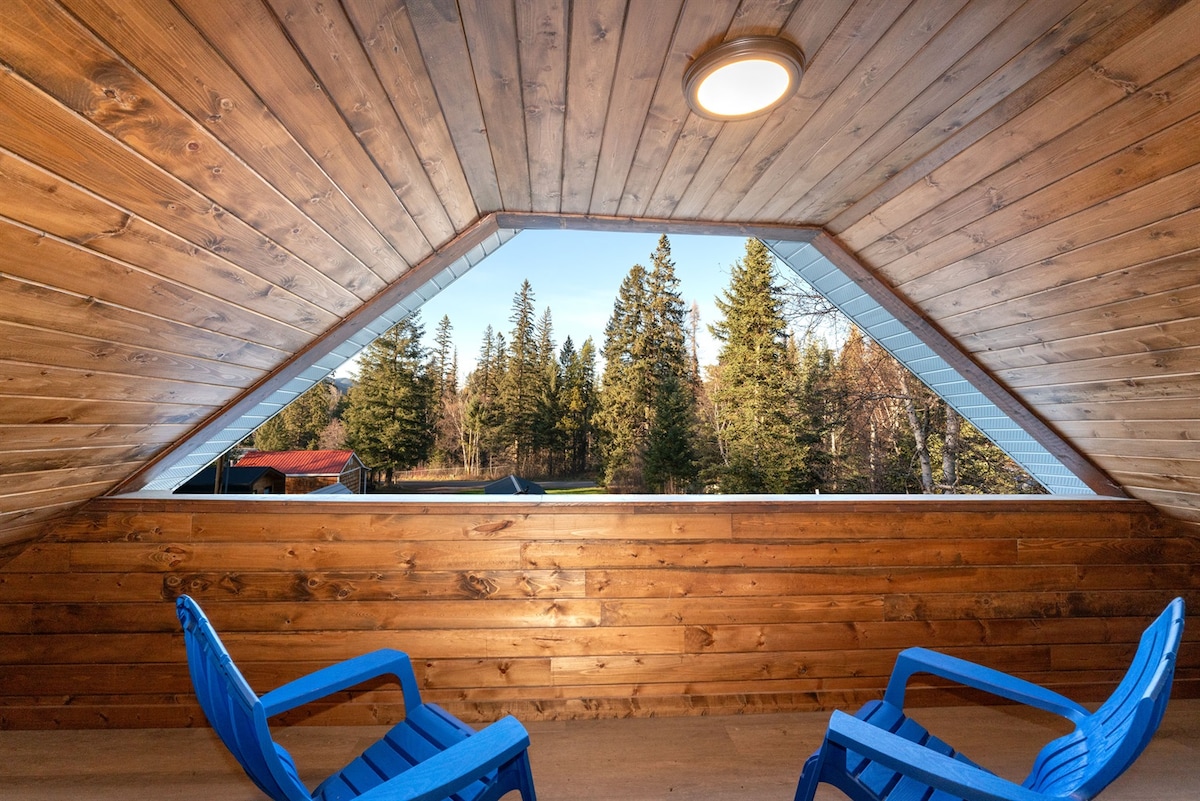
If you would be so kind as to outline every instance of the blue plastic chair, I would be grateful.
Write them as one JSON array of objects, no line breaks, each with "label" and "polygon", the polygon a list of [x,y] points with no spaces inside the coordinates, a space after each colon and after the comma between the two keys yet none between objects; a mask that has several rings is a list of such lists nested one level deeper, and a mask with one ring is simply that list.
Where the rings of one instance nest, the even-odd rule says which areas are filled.
[{"label": "blue plastic chair", "polygon": [[[200,607],[187,595],[177,599],[177,613],[183,627],[192,682],[207,719],[259,789],[275,801],[429,801],[452,798],[456,801],[492,801],[516,789],[525,801],[536,801],[527,751],[529,739],[524,727],[511,715],[477,732],[435,705],[422,702],[408,655],[395,650],[379,650],[320,670],[258,697],[246,682]],[[273,741],[268,725],[269,717],[387,674],[400,680],[406,717],[377,742],[310,793],[299,776],[291,754]]]},{"label": "blue plastic chair", "polygon": [[[834,785],[854,801],[915,800],[1021,801],[1086,800],[1095,796],[1135,762],[1159,726],[1169,697],[1184,620],[1184,602],[1177,597],[1144,632],[1131,666],[1111,697],[1094,712],[1055,692],[995,670],[921,648],[906,649],[898,658],[882,701],[869,702],[854,716],[834,711],[820,749],[803,766],[795,801],[812,801],[818,783]],[[1027,778],[1019,785],[992,774],[929,732],[902,712],[907,679],[918,672],[933,674],[1020,703],[1058,714],[1074,723],[1075,730],[1046,744],[1038,754]]]}]

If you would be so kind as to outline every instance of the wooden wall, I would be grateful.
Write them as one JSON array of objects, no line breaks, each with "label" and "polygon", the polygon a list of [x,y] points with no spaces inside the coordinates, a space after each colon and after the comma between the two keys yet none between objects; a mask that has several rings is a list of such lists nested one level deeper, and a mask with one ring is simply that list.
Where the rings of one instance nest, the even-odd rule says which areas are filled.
[{"label": "wooden wall", "polygon": [[[1049,683],[1083,700],[1109,692],[1146,621],[1177,593],[1199,610],[1198,541],[1163,527],[1153,509],[1139,501],[1026,499],[803,500],[784,502],[431,501],[399,504],[361,498],[326,502],[244,497],[225,500],[101,500],[0,570],[0,728],[186,726],[203,721],[191,693],[172,599],[187,592],[202,602],[249,681],[261,692],[317,667],[373,648],[396,647],[412,654],[425,695],[471,720],[493,719],[505,711],[533,718],[722,713],[847,706],[879,693],[897,650],[912,643],[935,646]],[[395,720],[403,709],[396,688],[380,684],[353,699],[307,708],[302,715],[327,724]],[[1177,691],[1194,695],[1200,687],[1200,656],[1188,632]],[[962,701],[961,697],[926,693],[923,702]]]}]

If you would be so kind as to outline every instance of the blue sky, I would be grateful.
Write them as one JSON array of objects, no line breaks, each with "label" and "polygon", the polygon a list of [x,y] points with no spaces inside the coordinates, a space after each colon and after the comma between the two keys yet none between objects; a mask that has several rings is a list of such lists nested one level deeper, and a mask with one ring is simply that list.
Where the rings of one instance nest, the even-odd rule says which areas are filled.
[{"label": "blue sky", "polygon": [[[599,351],[603,344],[603,329],[611,313],[619,286],[631,267],[639,263],[649,269],[660,234],[528,230],[522,232],[422,307],[421,314],[428,345],[443,314],[450,317],[462,377],[473,367],[487,325],[508,337],[513,299],[525,278],[531,282],[538,317],[548,305],[551,311],[556,345],[560,348],[569,334],[577,348],[590,335]],[[701,317],[700,348],[701,364],[715,363],[717,347],[706,327],[719,319],[713,301],[728,284],[731,265],[745,254],[745,237],[668,235],[684,304],[699,303]]]}]

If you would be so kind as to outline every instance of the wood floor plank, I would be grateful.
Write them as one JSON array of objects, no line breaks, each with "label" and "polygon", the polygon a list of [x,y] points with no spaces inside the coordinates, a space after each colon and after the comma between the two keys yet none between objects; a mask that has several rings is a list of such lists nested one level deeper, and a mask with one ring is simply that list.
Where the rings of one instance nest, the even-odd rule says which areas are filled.
[{"label": "wood floor plank", "polygon": [[[762,714],[663,717],[611,720],[527,721],[535,783],[540,801],[671,801],[765,801],[792,798],[802,761],[817,748],[829,715],[825,711]],[[210,728],[168,729],[147,728],[117,731],[0,731],[0,798],[4,801],[75,801],[83,794],[91,801],[126,801],[131,798],[189,801],[198,797],[238,801],[257,801],[262,798]],[[1061,733],[1057,720],[1009,705],[924,709],[921,720],[966,753],[982,761],[999,774],[1020,779],[1026,772],[1038,745]],[[1183,699],[1170,702],[1160,731],[1127,775],[1104,791],[1105,801],[1140,801],[1147,798],[1189,798],[1200,781],[1200,700]],[[386,731],[382,726],[307,726],[276,726],[276,740],[294,756],[304,780],[315,783],[336,770]],[[818,801],[835,801],[843,796],[824,786],[818,790]]]}]

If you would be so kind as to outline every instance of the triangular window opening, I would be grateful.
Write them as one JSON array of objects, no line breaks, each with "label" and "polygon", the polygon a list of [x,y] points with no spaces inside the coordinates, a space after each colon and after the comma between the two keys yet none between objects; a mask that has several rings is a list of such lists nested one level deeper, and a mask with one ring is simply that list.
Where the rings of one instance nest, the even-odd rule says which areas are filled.
[{"label": "triangular window opening", "polygon": [[[796,276],[798,284],[836,308],[842,321],[839,336],[809,339],[793,330],[792,349],[825,345],[836,361],[883,349],[917,379],[891,398],[891,415],[904,414],[914,434],[923,425],[911,403],[906,410],[899,395],[913,396],[928,389],[954,412],[941,414],[940,422],[957,416],[1010,457],[1020,469],[1010,470],[1012,491],[1091,496],[1092,489],[1061,462],[808,241],[760,239],[774,257],[780,277]],[[478,293],[489,299],[487,313],[455,304],[455,292],[439,297],[441,292],[516,236],[518,230],[500,229],[341,342],[312,352],[312,363],[294,368],[291,378],[218,430],[208,432],[179,456],[162,466],[141,492],[173,492],[203,469],[210,467],[307,391],[335,374],[344,379],[351,371],[345,366],[398,324],[419,312],[428,344],[444,313],[460,332],[456,346],[460,389],[481,348],[473,325],[491,323],[497,336],[510,336],[509,300],[520,285],[523,266],[518,262],[511,271],[478,271],[470,280],[487,278],[489,287]],[[589,336],[598,357],[602,354],[605,326],[613,312],[617,284],[634,263],[650,268],[658,236],[591,232],[528,231],[517,242],[555,255],[554,281],[531,278],[537,312],[550,308],[556,356],[569,336],[576,353]],[[704,365],[714,364],[719,345],[707,331],[721,316],[710,301],[728,288],[731,265],[746,255],[746,238],[669,235],[672,263],[682,272],[678,292],[689,303],[703,303],[691,326],[692,358]],[[911,449],[917,437],[907,438],[909,452],[899,457],[911,460],[922,484],[903,489],[909,492],[929,491],[932,480],[937,492],[980,491],[946,484],[939,448],[945,436],[942,427],[922,457]],[[596,237],[625,239],[636,256],[612,255],[603,279],[612,289],[591,296],[589,285],[578,277],[592,269],[575,256],[583,249],[599,250]],[[822,448],[830,472],[829,458],[849,457],[845,421],[822,433],[823,440],[809,445]],[[880,485],[873,473],[871,479],[842,480],[824,484],[824,492],[871,492]],[[591,312],[585,320],[556,312],[555,303],[562,303],[562,293],[570,294]],[[695,266],[698,259],[706,277],[698,286],[684,264]],[[694,479],[691,490],[712,491],[713,485]],[[603,373],[603,360],[596,359],[597,384]],[[879,465],[864,467],[860,456],[858,471],[885,469]],[[855,435],[870,425],[860,418]],[[897,492],[895,481],[884,491]]]}]

